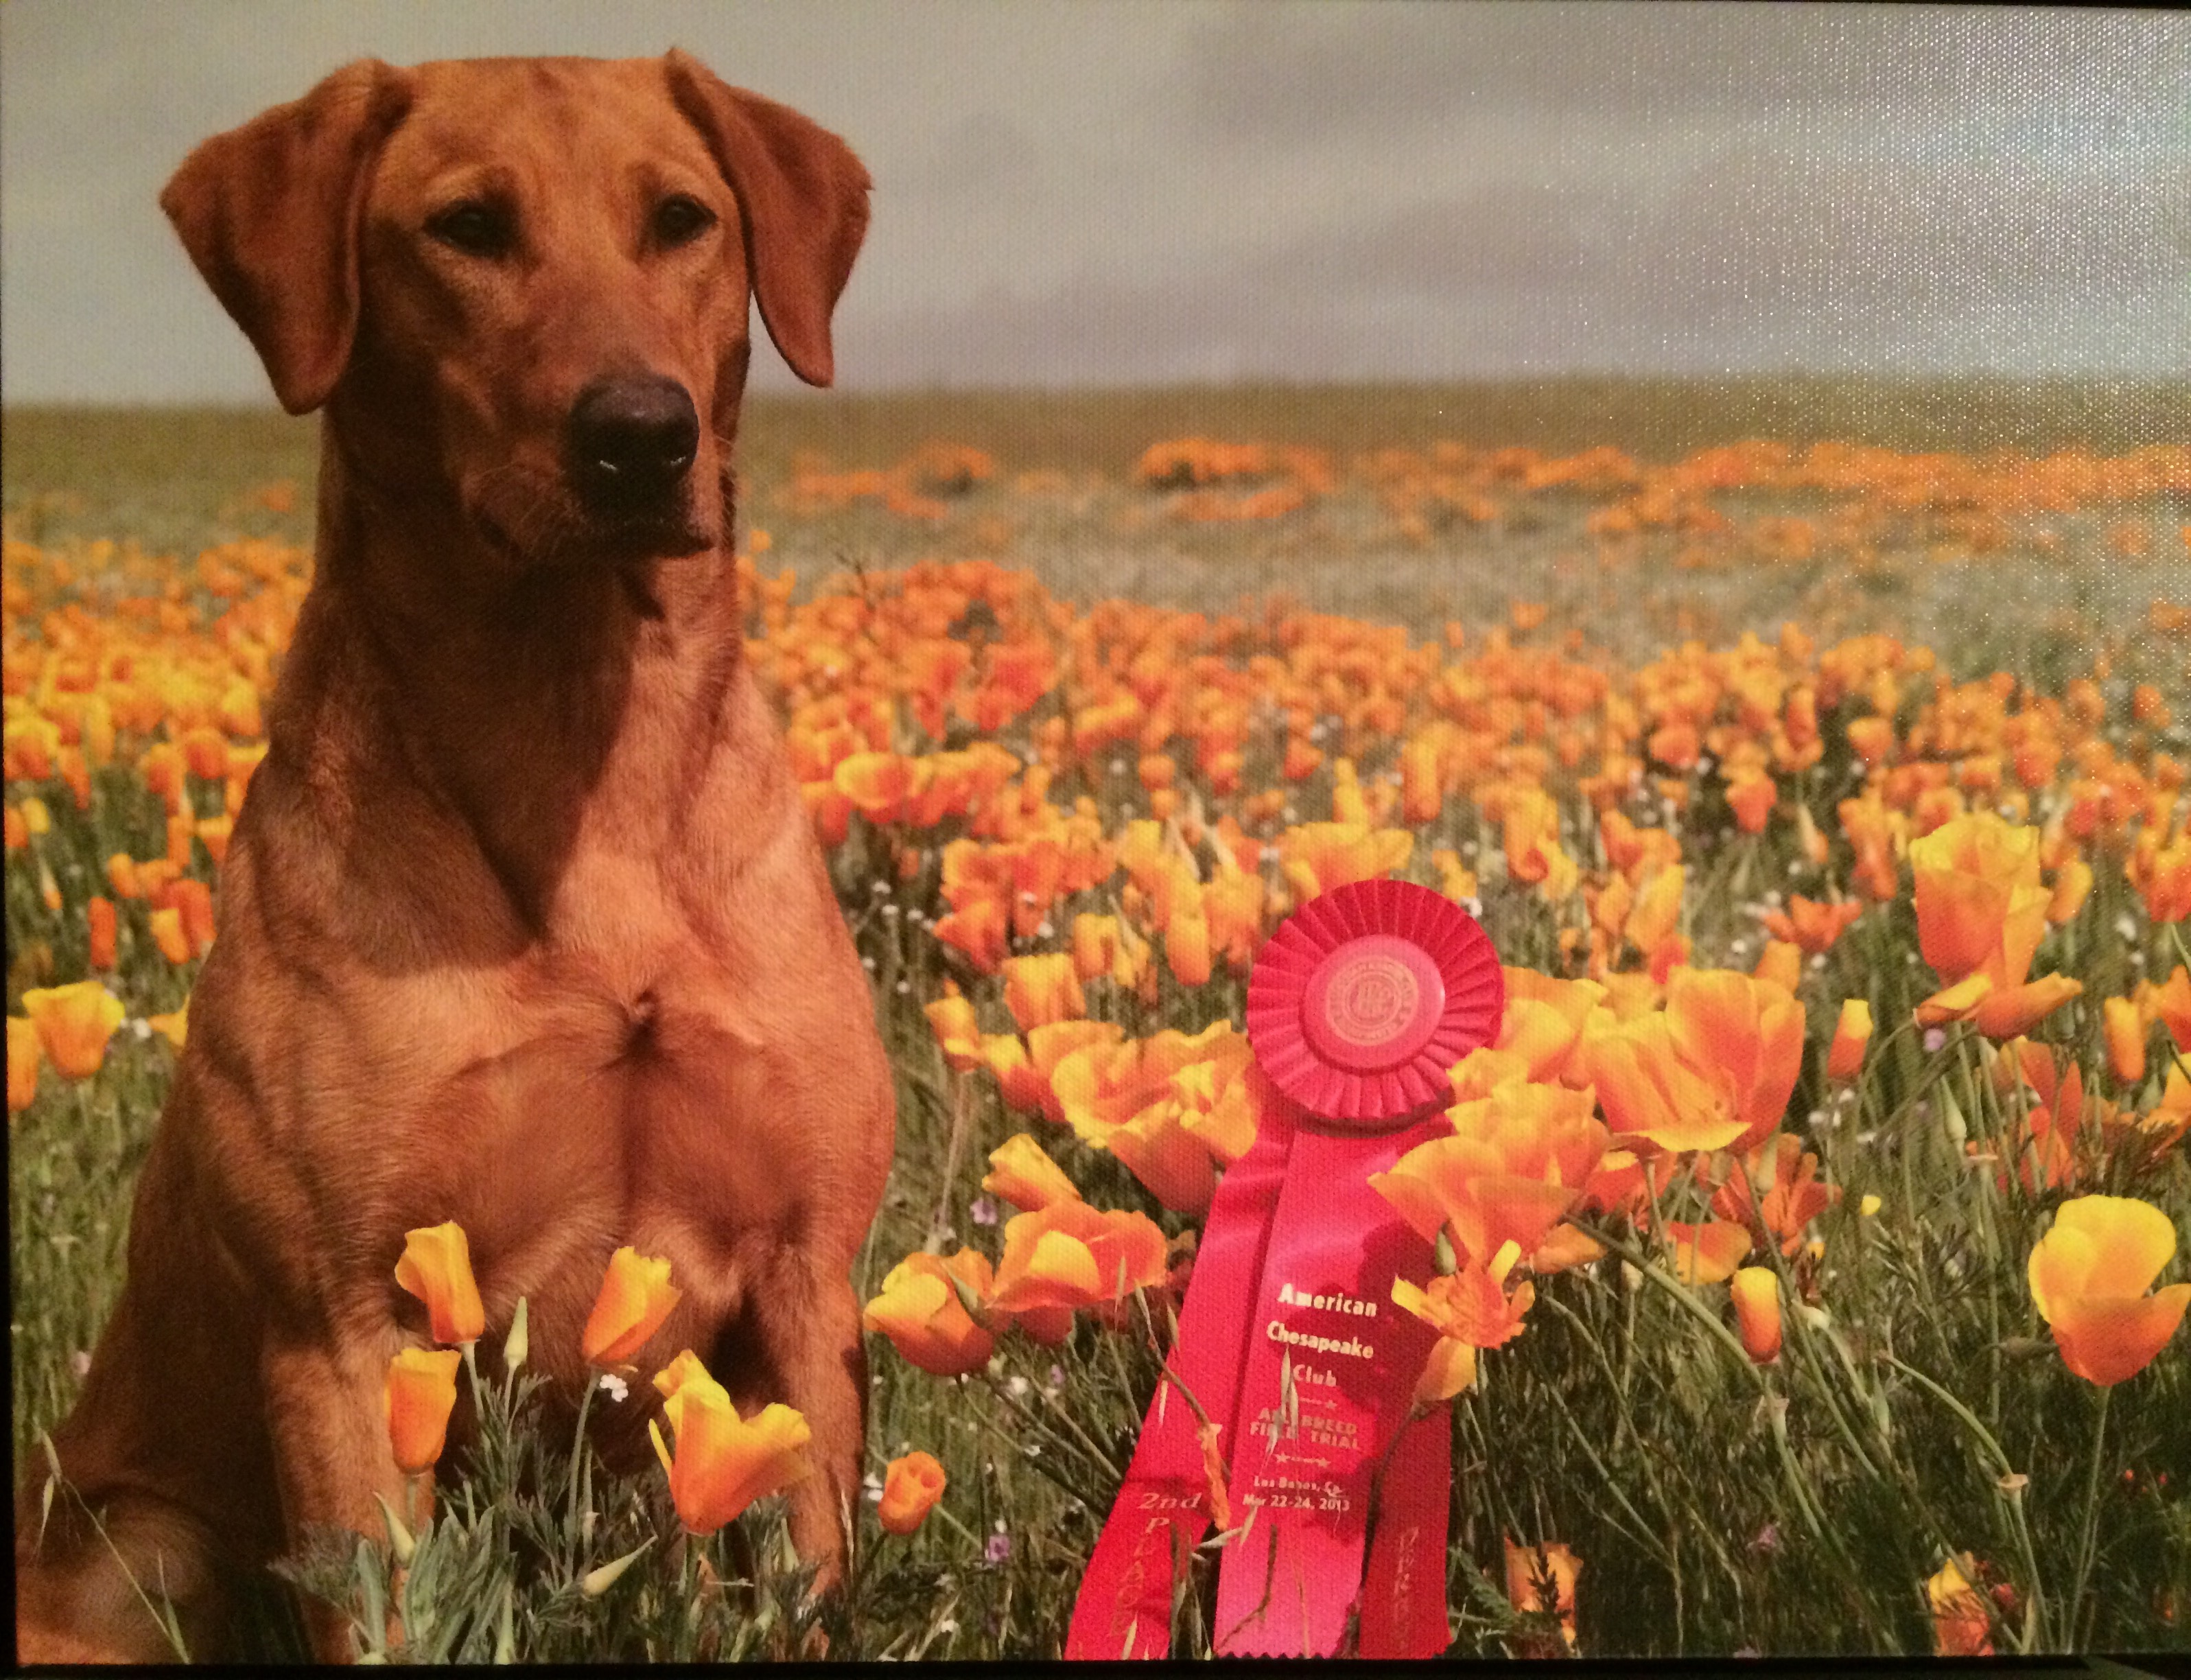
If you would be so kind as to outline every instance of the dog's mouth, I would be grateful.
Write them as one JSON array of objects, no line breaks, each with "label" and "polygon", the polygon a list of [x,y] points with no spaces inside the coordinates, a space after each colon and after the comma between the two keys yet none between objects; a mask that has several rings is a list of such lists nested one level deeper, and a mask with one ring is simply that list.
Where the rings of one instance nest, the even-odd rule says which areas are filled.
[{"label": "dog's mouth", "polygon": [[554,567],[559,569],[626,568],[653,561],[686,557],[712,550],[716,538],[684,508],[646,510],[606,516],[569,510],[534,510],[519,525],[484,507],[473,510],[473,521],[490,550],[515,568]]}]

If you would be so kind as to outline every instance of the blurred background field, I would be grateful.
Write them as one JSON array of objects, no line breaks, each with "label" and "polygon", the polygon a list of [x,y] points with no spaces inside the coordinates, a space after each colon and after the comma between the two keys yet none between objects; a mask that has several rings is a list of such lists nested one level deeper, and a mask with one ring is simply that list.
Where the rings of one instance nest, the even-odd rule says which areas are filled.
[{"label": "blurred background field", "polygon": [[[1142,452],[1159,439],[1199,436],[1322,448],[1338,467],[1380,450],[1528,448],[1554,458],[1609,446],[1651,464],[1761,437],[1801,450],[1822,440],[1915,455],[2114,457],[2182,439],[2191,381],[1787,377],[1725,380],[1575,378],[1437,385],[1180,387],[1121,391],[753,395],[745,407],[739,448],[743,527],[771,532],[772,567],[790,566],[802,581],[931,555],[997,557],[1032,569],[1053,589],[1083,602],[1111,594],[1203,610],[1230,608],[1243,594],[1287,593],[1313,608],[1434,629],[1446,620],[1503,618],[1516,600],[1545,604],[1555,631],[1579,624],[1592,641],[1630,659],[1690,635],[1716,642],[1795,617],[1815,634],[1903,633],[1932,642],[1957,671],[2073,663],[2100,639],[2126,637],[2188,557],[2177,528],[2191,517],[2191,494],[2179,487],[2131,510],[2154,525],[2143,548],[2108,540],[2120,517],[2090,507],[2026,525],[1995,551],[1938,553],[1906,526],[1869,542],[1855,567],[1824,551],[1773,566],[1680,564],[1665,550],[1610,573],[1596,562],[1582,500],[1542,497],[1482,521],[1452,521],[1421,541],[1402,541],[1350,481],[1289,518],[1190,524],[1164,517],[1128,476]],[[184,552],[242,535],[310,541],[318,424],[263,410],[9,408],[1,465],[9,528],[38,542],[132,534],[149,550]],[[884,469],[936,438],[986,452],[1002,475],[941,504],[942,518],[905,520],[863,500],[788,516],[782,493],[803,457],[834,470]],[[1815,515],[1819,498],[1771,510]]]}]

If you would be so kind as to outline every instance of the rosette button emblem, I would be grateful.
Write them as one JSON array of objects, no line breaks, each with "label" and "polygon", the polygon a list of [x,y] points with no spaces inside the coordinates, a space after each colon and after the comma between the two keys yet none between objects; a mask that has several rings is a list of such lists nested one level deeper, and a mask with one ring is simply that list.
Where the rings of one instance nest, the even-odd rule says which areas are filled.
[{"label": "rosette button emblem", "polygon": [[1504,977],[1487,935],[1460,907],[1427,887],[1382,880],[1340,888],[1311,901],[1281,925],[1257,959],[1248,999],[1248,1029],[1257,1062],[1282,1092],[1321,1119],[1380,1130],[1451,1095],[1446,1071],[1465,1053],[1495,1037],[1504,1004]]}]

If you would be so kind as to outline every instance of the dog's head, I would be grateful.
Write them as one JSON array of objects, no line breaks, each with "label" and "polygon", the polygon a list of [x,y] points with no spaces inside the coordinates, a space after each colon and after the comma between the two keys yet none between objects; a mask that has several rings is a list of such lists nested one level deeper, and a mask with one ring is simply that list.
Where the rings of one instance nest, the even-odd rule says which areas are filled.
[{"label": "dog's head", "polygon": [[365,60],[333,72],[304,97],[202,144],[186,159],[161,197],[194,263],[258,350],[282,406],[295,414],[329,403],[356,470],[420,496],[447,495],[492,552],[514,565],[693,552],[723,541],[728,460],[749,354],[749,299],[793,370],[816,385],[833,379],[830,317],[866,230],[869,177],[844,142],[789,109],[725,84],[687,54],[656,60],[487,60],[396,67]]}]

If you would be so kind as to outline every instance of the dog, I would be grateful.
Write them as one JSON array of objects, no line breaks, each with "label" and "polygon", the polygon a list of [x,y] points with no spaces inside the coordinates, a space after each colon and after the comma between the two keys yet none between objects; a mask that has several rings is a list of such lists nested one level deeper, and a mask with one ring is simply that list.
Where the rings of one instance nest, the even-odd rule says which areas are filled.
[{"label": "dog", "polygon": [[[219,1653],[240,1577],[326,1528],[379,1534],[376,1493],[403,1507],[382,1405],[390,1356],[428,1339],[424,1310],[393,1279],[407,1230],[454,1219],[467,1232],[493,1347],[521,1296],[529,1303],[532,1358],[572,1402],[587,1381],[579,1336],[613,1248],[667,1258],[683,1297],[641,1359],[696,1349],[743,1410],[782,1399],[807,1416],[815,1471],[789,1495],[792,1537],[824,1586],[842,1576],[861,1479],[867,1381],[851,1267],[879,1205],[893,1148],[893,1090],[868,989],[769,709],[743,657],[730,463],[750,352],[749,302],[800,378],[832,382],[831,316],[865,234],[870,179],[841,139],[673,50],[662,59],[356,62],[188,156],[160,200],[199,272],[253,345],[288,412],[324,409],[315,574],[269,709],[269,748],[238,817],[222,874],[220,933],[192,993],[189,1039],[135,1192],[126,1281],[72,1413],[51,1437],[67,1493],[40,1518],[48,1466],[35,1455],[17,1504],[18,1629],[22,1660],[156,1660],[173,1651],[134,1582],[165,1589],[192,1656]],[[322,1605],[309,1614],[322,1658],[352,1656],[344,1616]],[[635,1404],[598,1437],[626,1463],[646,1453]]]}]

